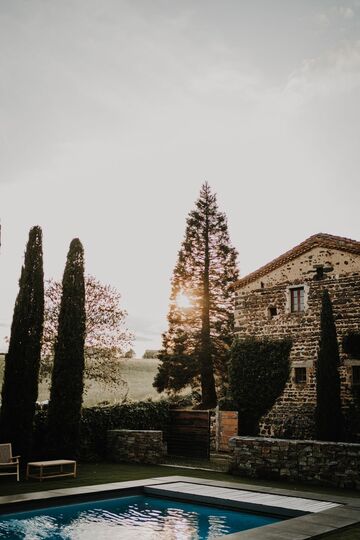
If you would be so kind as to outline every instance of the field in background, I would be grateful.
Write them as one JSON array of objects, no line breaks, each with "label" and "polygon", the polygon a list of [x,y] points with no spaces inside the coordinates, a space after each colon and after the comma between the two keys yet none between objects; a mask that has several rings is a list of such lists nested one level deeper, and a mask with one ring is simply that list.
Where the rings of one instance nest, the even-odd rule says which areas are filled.
[{"label": "field in background", "polygon": [[[136,401],[151,398],[156,400],[162,398],[152,386],[153,381],[160,361],[154,359],[122,359],[118,361],[122,364],[121,375],[126,383],[125,387],[121,383],[118,389],[109,388],[104,385],[97,383],[92,383],[84,398],[84,406],[92,406],[102,402],[109,402],[111,403],[122,402],[125,397],[129,400]],[[43,401],[49,399],[49,382],[40,383],[38,400]],[[0,354],[0,385],[2,385],[4,366],[4,357]]]}]

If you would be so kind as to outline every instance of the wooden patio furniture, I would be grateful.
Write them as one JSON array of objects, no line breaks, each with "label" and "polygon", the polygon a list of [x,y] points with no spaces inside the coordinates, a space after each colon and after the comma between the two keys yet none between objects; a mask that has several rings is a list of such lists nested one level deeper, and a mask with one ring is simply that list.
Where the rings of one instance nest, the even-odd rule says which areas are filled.
[{"label": "wooden patio furniture", "polygon": [[[17,477],[17,481],[19,481],[19,460],[20,456],[12,456],[12,447],[11,443],[4,443],[0,444],[0,476],[9,475],[14,475]],[[1,472],[4,469],[6,469],[5,472]]]}]

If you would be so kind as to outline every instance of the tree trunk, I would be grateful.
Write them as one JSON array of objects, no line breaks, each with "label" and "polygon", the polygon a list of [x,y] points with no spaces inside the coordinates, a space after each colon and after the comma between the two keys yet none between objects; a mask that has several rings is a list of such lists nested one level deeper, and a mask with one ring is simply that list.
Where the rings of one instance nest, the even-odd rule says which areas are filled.
[{"label": "tree trunk", "polygon": [[211,408],[216,406],[217,402],[217,398],[215,386],[211,346],[210,327],[210,302],[209,279],[209,267],[210,263],[209,254],[209,226],[207,208],[206,211],[206,225],[204,234],[205,252],[204,268],[203,289],[202,323],[201,326],[201,348],[199,357],[200,363],[202,402],[203,408]]}]

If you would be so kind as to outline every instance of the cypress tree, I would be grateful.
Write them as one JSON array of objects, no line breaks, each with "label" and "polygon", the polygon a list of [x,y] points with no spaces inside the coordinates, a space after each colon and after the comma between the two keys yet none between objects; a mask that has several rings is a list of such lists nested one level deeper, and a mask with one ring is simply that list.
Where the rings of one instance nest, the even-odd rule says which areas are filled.
[{"label": "cypress tree", "polygon": [[38,226],[34,226],[30,231],[19,283],[19,290],[15,304],[8,351],[5,362],[5,368],[2,392],[2,402],[0,418],[0,434],[2,442],[11,442],[15,453],[20,454],[24,462],[31,455],[33,423],[35,411],[35,405],[38,394],[38,379],[44,316],[44,285],[42,239],[42,229]]},{"label": "cypress tree", "polygon": [[[160,391],[174,392],[190,384],[194,386],[200,385],[202,401],[201,406],[206,407],[215,406],[217,401],[216,381],[226,379],[228,353],[233,338],[234,316],[233,311],[234,291],[232,286],[239,276],[236,262],[237,252],[231,245],[229,237],[226,216],[218,208],[215,194],[211,192],[209,185],[205,183],[202,187],[194,209],[189,214],[184,238],[173,274],[168,319],[169,325],[168,330],[163,336],[163,347],[158,359],[162,360],[153,385]],[[183,296],[189,305],[182,305],[180,301]]]},{"label": "cypress tree", "polygon": [[328,291],[324,289],[322,298],[320,342],[319,347],[316,369],[316,382],[317,400],[315,416],[316,424],[316,435],[319,440],[326,440],[337,441],[342,440],[344,432],[344,421],[341,408],[341,404],[339,367],[340,363],[339,350],[331,300]]},{"label": "cypress tree", "polygon": [[58,324],[58,331],[54,354],[54,362],[48,414],[48,428],[49,450],[53,457],[72,458],[77,456],[83,389],[85,324],[86,320],[85,313],[84,258],[83,248],[79,239],[73,239],[70,246],[62,282],[62,293]]}]

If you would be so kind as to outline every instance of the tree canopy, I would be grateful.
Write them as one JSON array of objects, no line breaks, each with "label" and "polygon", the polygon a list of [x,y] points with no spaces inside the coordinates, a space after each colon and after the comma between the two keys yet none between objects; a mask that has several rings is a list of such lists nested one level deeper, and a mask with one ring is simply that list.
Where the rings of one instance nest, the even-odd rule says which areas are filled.
[{"label": "tree canopy", "polygon": [[[117,386],[124,383],[121,378],[121,370],[120,363],[115,360],[122,356],[129,349],[132,339],[132,335],[126,327],[126,312],[121,306],[121,295],[114,287],[102,283],[92,275],[86,275],[85,280],[85,307],[86,317],[85,340],[85,381],[87,385],[93,380],[108,385]],[[45,282],[45,315],[41,375],[43,379],[51,372],[53,355],[57,332],[62,286],[60,282],[50,279]]]},{"label": "tree canopy", "polygon": [[168,320],[168,330],[163,336],[163,347],[159,356],[161,364],[153,385],[160,391],[175,392],[189,385],[201,388],[202,406],[207,407],[215,406],[217,400],[216,385],[226,377],[226,363],[230,346],[233,338],[234,318],[233,309],[234,291],[232,286],[238,278],[237,253],[230,243],[226,215],[218,210],[216,195],[212,193],[209,186],[206,182],[202,187],[194,208],[188,215],[184,239],[181,246],[173,273]]}]

